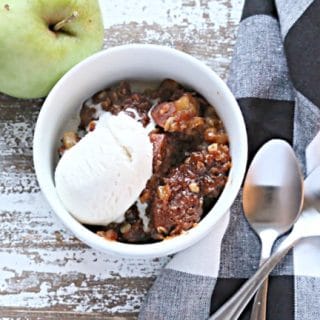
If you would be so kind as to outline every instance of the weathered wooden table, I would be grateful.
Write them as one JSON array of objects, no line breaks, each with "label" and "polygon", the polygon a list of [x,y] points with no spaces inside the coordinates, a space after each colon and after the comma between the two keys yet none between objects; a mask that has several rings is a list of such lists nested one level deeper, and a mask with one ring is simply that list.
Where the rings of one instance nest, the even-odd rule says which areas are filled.
[{"label": "weathered wooden table", "polygon": [[[113,258],[89,248],[80,242],[58,221],[41,195],[33,169],[32,152],[33,129],[43,100],[19,100],[0,94],[0,315],[1,319],[135,319],[144,296],[161,268],[170,258],[147,260],[134,260]],[[174,47],[193,55],[203,61],[225,79],[232,54],[237,24],[240,18],[243,0],[121,0],[113,1],[101,0],[105,26],[105,48],[128,43],[154,43]]]}]

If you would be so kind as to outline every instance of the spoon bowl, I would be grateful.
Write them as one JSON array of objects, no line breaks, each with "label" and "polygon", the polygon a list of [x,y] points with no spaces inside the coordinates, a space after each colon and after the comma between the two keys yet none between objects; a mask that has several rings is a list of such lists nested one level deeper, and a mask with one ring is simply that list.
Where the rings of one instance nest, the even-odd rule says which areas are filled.
[{"label": "spoon bowl", "polygon": [[288,231],[297,219],[302,208],[303,198],[303,180],[299,165],[296,159],[294,152],[289,144],[282,140],[274,139],[265,144],[258,152],[251,164],[246,177],[243,190],[243,205],[245,216],[253,229],[260,235],[266,230],[273,230],[278,236]]},{"label": "spoon bowl", "polygon": [[319,189],[320,183],[320,166],[315,169],[314,169],[306,180],[305,183],[305,193],[304,204],[304,208],[312,207],[319,211],[320,213],[320,187]]}]

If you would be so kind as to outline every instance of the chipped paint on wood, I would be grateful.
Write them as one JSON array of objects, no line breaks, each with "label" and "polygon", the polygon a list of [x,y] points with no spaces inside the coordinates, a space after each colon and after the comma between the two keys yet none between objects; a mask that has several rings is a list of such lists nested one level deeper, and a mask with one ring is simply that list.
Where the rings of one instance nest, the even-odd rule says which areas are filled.
[{"label": "chipped paint on wood", "polygon": [[[39,190],[32,163],[32,143],[34,126],[43,100],[23,100],[11,98],[0,94],[0,269],[0,315],[2,319],[97,319],[135,319],[143,298],[159,271],[167,262],[169,258],[153,259],[119,259],[100,253],[84,245],[71,234],[55,217]],[[105,48],[128,43],[152,43],[171,46],[189,53],[203,61],[225,79],[230,61],[243,0],[122,0],[114,1],[100,0],[105,27]]]}]

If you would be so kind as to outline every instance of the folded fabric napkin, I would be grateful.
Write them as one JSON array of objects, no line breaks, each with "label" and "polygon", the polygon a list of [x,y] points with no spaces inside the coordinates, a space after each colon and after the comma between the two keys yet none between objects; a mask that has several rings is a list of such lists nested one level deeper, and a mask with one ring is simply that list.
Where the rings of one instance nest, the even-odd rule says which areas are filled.
[{"label": "folded fabric napkin", "polygon": [[[249,143],[249,161],[261,145],[272,138],[283,138],[291,143],[307,175],[320,161],[320,123],[320,0],[246,0],[244,7],[228,83],[238,101],[246,121]],[[258,267],[260,255],[260,243],[243,216],[240,194],[229,213],[214,229],[209,236],[194,246],[175,256],[158,277],[149,292],[140,312],[139,320],[206,319],[225,302]],[[313,320],[320,319],[320,239],[306,240],[293,249],[273,272],[270,278],[269,287],[267,318],[273,320]],[[248,306],[240,319],[249,319],[251,306]]]}]

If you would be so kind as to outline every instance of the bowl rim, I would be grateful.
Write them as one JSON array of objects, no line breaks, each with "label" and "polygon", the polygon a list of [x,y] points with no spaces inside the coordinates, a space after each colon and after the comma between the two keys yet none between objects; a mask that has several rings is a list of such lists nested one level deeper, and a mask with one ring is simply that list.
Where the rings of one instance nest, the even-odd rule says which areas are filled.
[{"label": "bowl rim", "polygon": [[[142,257],[158,257],[168,255],[182,250],[196,243],[207,235],[217,223],[228,211],[235,199],[240,189],[246,171],[248,148],[246,126],[240,108],[235,98],[226,84],[212,69],[203,62],[188,54],[173,48],[161,45],[149,44],[127,44],[106,49],[94,54],[80,62],[68,71],[56,84],[50,92],[46,99],[39,113],[34,132],[33,147],[33,158],[35,171],[40,188],[47,201],[54,212],[68,229],[71,230],[76,237],[86,244],[98,250],[119,256]],[[108,55],[113,55],[123,51],[132,50],[132,49],[156,51],[168,54],[172,54],[183,60],[187,63],[193,64],[204,72],[208,74],[215,84],[215,88],[219,88],[228,101],[229,106],[233,108],[232,112],[239,128],[240,135],[238,140],[243,142],[237,164],[237,175],[234,176],[228,188],[228,199],[230,200],[225,203],[220,203],[219,213],[214,213],[210,214],[212,210],[200,221],[198,225],[180,235],[159,242],[144,244],[131,244],[114,241],[109,241],[97,235],[85,227],[72,216],[62,205],[57,195],[52,194],[52,182],[54,187],[54,181],[47,181],[41,163],[41,136],[44,131],[46,114],[54,102],[54,98],[63,88],[65,83],[68,83],[76,75],[78,71],[89,66],[95,60],[106,59]]]}]

